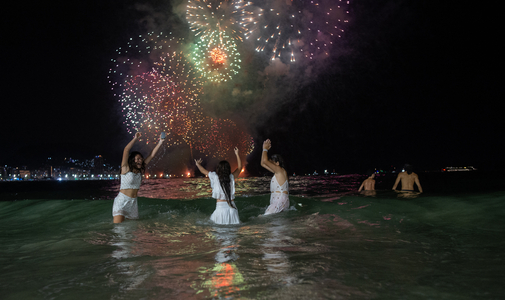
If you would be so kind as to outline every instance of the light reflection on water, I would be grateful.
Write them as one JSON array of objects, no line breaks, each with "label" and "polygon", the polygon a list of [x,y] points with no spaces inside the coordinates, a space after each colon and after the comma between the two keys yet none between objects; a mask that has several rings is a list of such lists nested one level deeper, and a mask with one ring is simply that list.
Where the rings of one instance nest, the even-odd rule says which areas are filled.
[{"label": "light reflection on water", "polygon": [[[217,226],[207,223],[190,218],[174,218],[170,222],[148,221],[124,223],[112,229],[113,237],[109,242],[115,249],[111,254],[117,269],[110,277],[111,281],[119,284],[117,299],[130,299],[132,295],[147,295],[149,299],[161,299],[168,296],[184,299],[222,298],[239,299],[255,299],[259,298],[278,299],[291,299],[302,292],[300,285],[304,286],[303,293],[311,292],[315,299],[323,299],[325,294],[332,294],[326,288],[321,290],[318,277],[323,273],[330,271],[337,260],[328,245],[322,241],[309,241],[308,236],[316,237],[315,233],[323,231],[330,237],[332,230],[341,229],[355,236],[355,228],[348,222],[334,215],[330,216],[314,214],[309,216],[290,220],[286,215],[278,217],[259,217],[249,224],[234,226]],[[339,281],[340,288],[344,287],[347,294],[355,293],[360,294],[358,289],[346,286]],[[330,277],[325,277],[325,281],[335,280]],[[280,292],[288,288],[286,294]]]},{"label": "light reflection on water", "polygon": [[143,196],[139,200],[140,220],[113,225],[110,220],[112,200],[87,201],[83,200],[68,201],[62,200],[0,202],[0,243],[2,270],[0,281],[3,299],[327,299],[498,299],[505,291],[502,284],[503,242],[495,238],[504,234],[503,217],[505,195],[501,193],[463,197],[444,197],[427,194],[415,199],[399,198],[393,191],[378,191],[371,196],[355,193],[363,177],[292,178],[291,185],[305,185],[306,189],[295,187],[290,197],[295,209],[276,215],[259,217],[269,200],[268,189],[270,178],[240,179],[237,184],[239,213],[242,224],[234,226],[217,226],[208,220],[216,204],[211,198],[207,179],[147,180],[140,190]]},{"label": "light reflection on water", "polygon": [[[290,177],[290,195],[299,196],[307,196],[311,197],[323,196],[327,198],[334,196],[340,196],[355,193],[364,177],[359,175],[334,175],[330,176],[302,176]],[[138,195],[142,197],[161,199],[192,199],[210,197],[212,192],[208,178],[175,178],[173,179],[144,179]],[[270,192],[270,185],[271,177],[251,177],[237,179],[235,184],[237,196],[241,196],[262,195]],[[119,191],[119,181],[114,181],[105,189],[109,191]]]}]

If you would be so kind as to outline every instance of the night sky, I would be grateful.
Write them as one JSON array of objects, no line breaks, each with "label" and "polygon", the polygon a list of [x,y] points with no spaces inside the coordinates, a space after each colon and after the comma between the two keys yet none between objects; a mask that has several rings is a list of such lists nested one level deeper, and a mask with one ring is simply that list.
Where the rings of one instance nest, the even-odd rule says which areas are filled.
[{"label": "night sky", "polygon": [[[291,68],[288,74],[277,77],[279,85],[271,97],[232,105],[223,101],[218,103],[212,113],[243,120],[256,143],[254,152],[248,157],[250,175],[260,173],[259,161],[263,139],[270,138],[274,144],[271,152],[281,153],[287,161],[289,171],[300,173],[328,170],[342,173],[362,172],[367,169],[397,167],[409,161],[418,171],[438,169],[447,166],[474,166],[482,169],[505,168],[503,133],[503,87],[498,48],[495,19],[476,7],[462,7],[459,1],[367,1],[350,1],[350,21],[331,58],[314,65],[310,77],[301,84],[285,84],[299,69]],[[0,163],[13,166],[31,164],[41,161],[47,156],[68,156],[86,158],[101,154],[110,162],[119,164],[122,150],[131,137],[125,129],[119,105],[106,78],[117,48],[125,44],[129,38],[153,30],[171,30],[180,35],[188,34],[187,25],[177,12],[180,2],[160,1],[105,1],[72,1],[29,4],[16,3],[3,22],[3,74],[2,145],[0,152]],[[167,151],[167,159],[177,160],[177,154]]]}]

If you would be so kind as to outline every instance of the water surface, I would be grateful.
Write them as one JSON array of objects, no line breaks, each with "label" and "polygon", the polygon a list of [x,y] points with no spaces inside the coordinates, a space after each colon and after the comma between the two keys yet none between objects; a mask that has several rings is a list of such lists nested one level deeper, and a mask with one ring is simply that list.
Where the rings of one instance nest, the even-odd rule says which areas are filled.
[{"label": "water surface", "polygon": [[[139,206],[140,220],[113,225],[111,214],[112,202],[117,192],[119,182],[26,182],[16,186],[1,182],[0,203],[0,288],[3,299],[329,299],[499,299],[505,296],[504,272],[505,194],[493,177],[476,174],[425,174],[420,178],[426,193],[409,197],[390,191],[391,177],[378,177],[378,192],[368,195],[355,192],[364,177],[355,175],[323,177],[291,177],[291,210],[274,216],[260,217],[269,203],[268,186],[270,178],[248,178],[238,180],[236,202],[242,224],[234,226],[217,226],[208,220],[215,207],[215,201],[210,198],[210,186],[206,178],[144,181],[140,191]],[[482,182],[487,182],[491,189],[482,189]]]}]

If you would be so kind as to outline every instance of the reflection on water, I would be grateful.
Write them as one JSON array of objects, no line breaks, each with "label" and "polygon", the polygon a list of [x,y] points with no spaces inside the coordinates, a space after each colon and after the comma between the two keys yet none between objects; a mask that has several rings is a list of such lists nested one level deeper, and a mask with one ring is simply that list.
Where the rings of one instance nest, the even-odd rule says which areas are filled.
[{"label": "reflection on water", "polygon": [[217,263],[211,271],[212,275],[211,279],[203,283],[203,286],[208,287],[211,296],[219,298],[228,298],[233,295],[238,293],[240,290],[239,286],[243,283],[244,280],[237,267],[235,263]]},{"label": "reflection on water", "polygon": [[206,288],[212,297],[223,298],[228,298],[235,294],[236,296],[244,282],[244,279],[235,262],[241,257],[237,253],[239,246],[237,238],[240,227],[236,226],[219,226],[217,225],[212,227],[212,234],[215,240],[216,245],[218,248],[214,257],[215,263],[206,269],[201,270],[203,278],[205,279],[198,288]]},{"label": "reflection on water", "polygon": [[[143,197],[161,199],[193,199],[198,198],[211,197],[212,190],[210,186],[210,181],[206,178],[177,178],[173,179],[143,179],[141,188],[138,194],[139,197]],[[362,180],[363,176],[357,175],[340,175],[336,176],[304,176],[290,177],[290,195],[295,196],[319,196],[324,195],[325,199],[333,196],[340,196],[356,192]],[[236,196],[247,196],[268,194],[270,191],[270,185],[271,177],[263,177],[237,178],[235,186]],[[119,191],[119,181],[113,181],[104,189],[108,191]],[[380,181],[380,177],[376,180]]]},{"label": "reflection on water", "polygon": [[218,244],[220,248],[216,254],[215,259],[217,263],[223,263],[237,260],[239,257],[237,250],[239,246],[237,243],[237,235],[239,227],[234,226],[224,227],[226,226],[219,227],[215,226],[213,232],[215,239]]},{"label": "reflection on water", "polygon": [[262,258],[266,266],[267,271],[274,273],[279,277],[279,281],[286,284],[292,283],[295,279],[291,274],[290,265],[287,254],[282,249],[292,246],[287,241],[291,239],[289,229],[287,225],[288,220],[282,218],[272,220],[271,225],[267,228],[269,232],[262,245],[264,254]]},{"label": "reflection on water", "polygon": [[[216,204],[206,196],[200,199],[166,200],[144,198],[139,201],[140,219],[112,225],[111,212],[112,200],[89,201],[85,200],[29,200],[0,202],[0,251],[2,299],[310,299],[499,299],[505,292],[502,282],[503,242],[497,238],[505,232],[503,218],[505,193],[501,192],[451,196],[424,193],[413,199],[399,199],[398,194],[388,189],[371,194],[347,193],[355,180],[357,186],[362,181],[344,177],[342,185],[334,185],[328,176],[325,187],[313,180],[308,193],[313,193],[317,189],[326,190],[327,196],[307,197],[289,195],[295,209],[271,216],[258,217],[269,202],[268,192],[259,195],[245,194],[253,186],[268,186],[270,180],[256,179],[241,182],[243,189],[237,199],[242,224],[235,226],[217,226],[208,220]],[[182,189],[183,181],[172,187],[177,191],[164,190],[170,180],[149,184],[147,191],[164,194],[164,198],[191,193],[208,193],[207,181],[197,179],[186,190]],[[310,184],[307,178],[299,178],[300,184]]]},{"label": "reflection on water", "polygon": [[[118,285],[118,294],[112,299],[119,299],[133,295],[146,295],[146,291],[157,291],[147,293],[149,299],[160,299],[168,295],[189,299],[215,298],[220,299],[256,298],[263,295],[273,299],[291,299],[300,292],[299,285],[307,285],[304,292],[311,292],[317,299],[321,297],[316,278],[332,271],[332,267],[338,260],[325,243],[311,241],[311,236],[331,235],[336,231],[340,231],[343,239],[346,233],[353,233],[355,229],[349,222],[334,215],[323,215],[315,214],[295,219],[287,218],[287,213],[257,219],[246,226],[219,226],[176,216],[166,222],[152,221],[125,222],[113,228],[110,244],[114,249],[111,253],[116,270],[109,277],[110,283]],[[359,291],[338,282],[348,295]],[[312,257],[308,261],[305,257]]]},{"label": "reflection on water", "polygon": [[151,275],[148,268],[131,259],[135,256],[134,251],[135,244],[132,240],[133,236],[131,232],[133,225],[131,221],[130,224],[118,224],[112,229],[113,237],[110,244],[115,247],[110,256],[116,260],[115,266],[117,269],[109,279],[111,284],[118,284],[119,286],[117,295],[113,295],[112,299],[121,299],[121,294],[138,289],[143,282]]},{"label": "reflection on water", "polygon": [[132,238],[132,234],[128,232],[130,231],[128,227],[130,227],[135,224],[129,223],[119,224],[112,229],[113,234],[113,238],[111,240],[110,244],[116,248],[111,254],[112,258],[119,259],[128,258],[132,256],[132,245],[133,247]]},{"label": "reflection on water", "polygon": [[413,191],[405,191],[395,190],[396,193],[398,198],[409,199],[413,199],[418,198],[421,193]]},{"label": "reflection on water", "polygon": [[121,285],[119,299],[127,297],[135,300],[136,295],[150,299],[164,299],[173,297],[183,299],[202,299],[201,295],[196,294],[192,284],[201,281],[201,270],[205,269],[212,261],[212,254],[215,250],[214,243],[214,238],[209,227],[197,226],[191,221],[173,215],[171,222],[126,222],[119,225],[136,223],[132,226],[118,226],[113,229],[114,237],[110,244],[116,248],[111,255],[116,260],[115,265],[117,269],[113,279]]},{"label": "reflection on water", "polygon": [[362,195],[370,197],[374,197],[377,196],[377,191],[375,190],[364,190],[360,192]]}]

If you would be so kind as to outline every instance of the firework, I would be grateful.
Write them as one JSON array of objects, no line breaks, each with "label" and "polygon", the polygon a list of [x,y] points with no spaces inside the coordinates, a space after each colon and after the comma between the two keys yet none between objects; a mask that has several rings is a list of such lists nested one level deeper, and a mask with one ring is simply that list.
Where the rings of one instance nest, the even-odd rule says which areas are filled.
[{"label": "firework", "polygon": [[294,62],[298,58],[314,59],[320,56],[329,56],[331,48],[337,39],[341,36],[348,21],[348,0],[276,0],[265,3],[262,10],[255,18],[260,25],[255,27],[256,51],[268,54],[272,60],[279,59],[285,62]]},{"label": "firework", "polygon": [[250,9],[252,3],[247,1],[237,0],[189,0],[187,4],[186,18],[192,31],[199,37],[205,39],[215,31],[224,32],[231,38],[238,41],[242,41],[249,29],[255,23],[254,14]]},{"label": "firework", "polygon": [[244,131],[239,128],[236,123],[228,119],[215,119],[206,117],[205,122],[205,131],[204,129],[205,138],[202,138],[196,146],[197,149],[206,154],[223,160],[233,153],[233,149],[237,147],[241,153],[249,154],[253,151],[254,144],[252,137]]},{"label": "firework", "polygon": [[216,83],[227,81],[231,79],[239,72],[241,62],[240,55],[237,49],[237,43],[242,41],[253,21],[252,14],[248,9],[252,3],[240,0],[189,0],[187,5],[186,18],[197,39],[193,50],[190,55],[192,61],[199,72],[206,80]]},{"label": "firework", "polygon": [[[242,130],[232,121],[205,117],[200,106],[200,96],[203,92],[199,79],[194,75],[201,73],[209,81],[226,81],[238,68],[236,45],[233,39],[220,32],[213,31],[202,39],[193,55],[207,55],[200,60],[209,64],[201,67],[197,62],[193,64],[187,64],[187,58],[180,49],[182,41],[168,36],[150,34],[145,37],[141,36],[137,39],[131,39],[126,47],[117,49],[118,58],[113,60],[114,66],[109,73],[109,81],[119,100],[127,129],[130,133],[141,132],[144,140],[148,143],[157,142],[162,131],[168,133],[163,148],[178,145],[188,145],[192,153],[194,148],[214,157],[223,157],[236,146],[243,153],[251,153],[253,145],[252,137]],[[112,78],[119,78],[116,82]]]},{"label": "firework", "polygon": [[141,36],[135,42],[132,38],[126,48],[119,48],[117,52],[121,57],[114,61],[115,67],[110,70],[109,78],[120,77],[120,81],[110,82],[118,91],[117,95],[121,104],[127,130],[131,133],[138,131],[143,133],[143,138],[149,143],[158,141],[161,132],[167,132],[166,147],[183,143],[191,143],[191,140],[197,138],[194,133],[196,126],[202,118],[198,98],[201,91],[198,82],[194,79],[192,67],[185,62],[185,58],[182,52],[177,50],[180,40],[160,35],[149,34],[146,38]]},{"label": "firework", "polygon": [[196,70],[205,78],[209,81],[217,83],[225,82],[231,79],[239,72],[241,61],[236,42],[224,32],[216,30],[200,38],[195,45],[194,49],[190,55],[190,58],[194,65]]},{"label": "firework", "polygon": [[194,73],[191,66],[186,61],[182,52],[177,53],[175,52],[170,55],[166,55],[156,64],[161,73],[169,77],[172,81],[177,82],[177,90],[173,89],[173,93],[165,96],[164,100],[160,101],[159,112],[160,118],[165,122],[166,130],[190,145],[200,138],[200,127],[202,126],[203,114],[200,105],[199,97],[202,91],[199,81],[194,78]]}]

